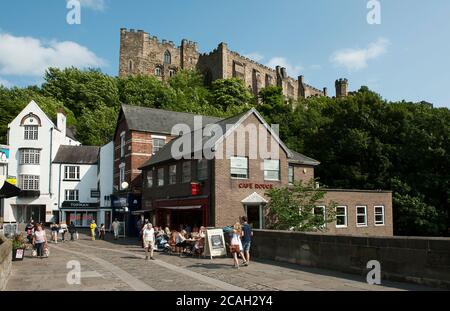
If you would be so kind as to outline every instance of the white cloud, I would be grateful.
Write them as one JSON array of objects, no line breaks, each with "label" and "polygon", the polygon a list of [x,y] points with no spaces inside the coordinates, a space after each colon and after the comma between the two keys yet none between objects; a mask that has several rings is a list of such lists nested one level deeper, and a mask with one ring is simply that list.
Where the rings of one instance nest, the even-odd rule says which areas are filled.
[{"label": "white cloud", "polygon": [[289,76],[294,77],[296,77],[300,75],[303,70],[303,67],[298,65],[292,65],[286,58],[282,57],[272,57],[266,64],[266,66],[273,68],[277,66],[285,67]]},{"label": "white cloud", "polygon": [[0,85],[4,85],[3,86],[8,88],[12,86],[12,84],[8,81],[4,79],[3,80],[0,76]]},{"label": "white cloud", "polygon": [[263,60],[264,58],[265,57],[261,54],[257,52],[251,52],[253,53],[244,54],[244,56],[248,58],[257,62],[259,62]]},{"label": "white cloud", "polygon": [[335,65],[340,66],[346,67],[350,71],[357,71],[368,67],[368,61],[377,58],[382,55],[386,53],[390,41],[384,38],[381,38],[376,41],[369,44],[367,48],[361,49],[347,49],[341,50],[336,52],[332,55],[331,60]]},{"label": "white cloud", "polygon": [[31,37],[16,37],[9,34],[4,34],[0,33],[0,75],[7,75],[30,76],[42,76],[47,68],[51,67],[64,68],[73,66],[80,68],[92,67],[97,68],[105,65],[105,61],[98,57],[91,51],[87,48],[71,41],[63,41],[59,42],[54,40],[47,43]]},{"label": "white cloud", "polygon": [[[86,8],[91,9],[97,11],[104,11],[106,8],[105,0],[77,0],[80,2],[81,6],[81,8]],[[68,2],[72,0],[66,0]]]}]

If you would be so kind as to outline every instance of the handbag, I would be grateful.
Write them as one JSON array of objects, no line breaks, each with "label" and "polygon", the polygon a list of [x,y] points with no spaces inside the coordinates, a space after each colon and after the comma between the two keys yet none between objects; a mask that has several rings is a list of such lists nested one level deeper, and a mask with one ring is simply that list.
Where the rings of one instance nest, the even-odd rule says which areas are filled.
[{"label": "handbag", "polygon": [[37,257],[37,252],[34,248],[32,251],[32,257]]},{"label": "handbag", "polygon": [[239,253],[240,251],[240,246],[238,245],[230,245],[230,253]]}]

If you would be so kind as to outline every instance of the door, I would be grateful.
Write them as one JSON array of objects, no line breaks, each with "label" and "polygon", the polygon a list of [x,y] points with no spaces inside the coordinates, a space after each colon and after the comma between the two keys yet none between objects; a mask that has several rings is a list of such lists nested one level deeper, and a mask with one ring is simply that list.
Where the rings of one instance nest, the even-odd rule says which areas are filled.
[{"label": "door", "polygon": [[105,219],[104,217],[105,224],[104,222],[106,230],[108,230],[109,231],[111,227],[112,219],[112,214],[111,216],[112,212],[110,211],[105,211],[104,213]]},{"label": "door", "polygon": [[263,215],[262,210],[262,206],[260,205],[245,205],[245,208],[248,221],[249,225],[254,229],[263,229],[264,225]]}]

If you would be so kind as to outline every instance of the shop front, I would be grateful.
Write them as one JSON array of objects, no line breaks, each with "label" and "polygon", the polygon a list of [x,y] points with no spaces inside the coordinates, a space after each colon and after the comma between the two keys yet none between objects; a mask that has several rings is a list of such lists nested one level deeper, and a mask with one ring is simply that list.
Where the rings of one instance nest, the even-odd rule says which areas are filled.
[{"label": "shop front", "polygon": [[99,203],[92,203],[70,202],[62,202],[61,213],[61,221],[70,224],[72,221],[76,227],[83,228],[87,228],[91,223],[94,219],[99,224]]},{"label": "shop front", "polygon": [[140,194],[127,193],[123,195],[112,195],[112,220],[116,219],[120,222],[123,222],[125,225],[125,231],[127,236],[138,236],[140,231],[138,228],[138,221],[141,217],[140,211],[142,211],[141,204],[141,198]]}]

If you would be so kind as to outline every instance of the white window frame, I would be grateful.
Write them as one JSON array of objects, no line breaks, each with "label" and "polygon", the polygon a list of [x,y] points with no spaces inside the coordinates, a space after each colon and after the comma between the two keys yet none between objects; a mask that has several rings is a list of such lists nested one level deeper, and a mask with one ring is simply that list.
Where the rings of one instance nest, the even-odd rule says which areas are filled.
[{"label": "white window frame", "polygon": [[[289,165],[288,168],[288,181],[289,185],[293,185],[295,181],[295,169],[293,165]],[[292,181],[290,180],[291,178],[292,176]],[[292,175],[291,173],[292,170]]]},{"label": "white window frame", "polygon": [[122,189],[122,183],[125,182],[125,163],[121,163],[119,166],[119,188]]},{"label": "white window frame", "polygon": [[79,202],[79,190],[75,189],[71,190],[72,189],[66,189],[65,192],[65,201],[70,202]]},{"label": "white window frame", "polygon": [[[152,153],[153,155],[157,153],[156,152],[160,151],[166,144],[166,137],[158,136],[152,136]],[[159,142],[164,141],[162,145],[163,146],[159,146],[155,147],[155,142],[157,141]]]},{"label": "white window frame", "polygon": [[[246,157],[234,156],[236,157],[230,157],[230,175],[231,179],[241,180],[245,180],[249,179],[249,159]],[[232,176],[235,175],[244,175],[242,174],[233,174],[233,169],[243,170],[245,168],[234,166],[233,168],[233,160],[235,160],[236,159],[245,159],[246,161],[246,172],[245,177],[237,176]]]},{"label": "white window frame", "polygon": [[[159,168],[157,171],[157,183],[158,187],[160,187],[164,186],[165,183],[164,178],[164,168]],[[160,173],[160,172],[162,172],[161,176]]]},{"label": "white window frame", "polygon": [[120,156],[122,159],[125,155],[125,147],[126,143],[125,138],[125,132],[122,132],[120,135]]},{"label": "white window frame", "polygon": [[[359,227],[367,227],[368,225],[367,208],[367,206],[363,205],[359,205],[357,206],[356,207],[356,226]],[[366,223],[359,223],[358,220],[358,216],[364,216],[365,222]],[[362,214],[358,212],[358,208],[364,208],[364,214]]]},{"label": "white window frame", "polygon": [[[374,206],[374,225],[377,226],[385,226],[385,206],[383,205],[376,205],[378,206]],[[383,219],[383,222],[377,224],[376,216],[380,216],[378,215],[382,215]],[[376,210],[377,208],[381,208],[382,210],[382,214],[377,214]]]},{"label": "white window frame", "polygon": [[[80,181],[80,166],[77,166],[68,165],[64,166],[64,180]],[[71,172],[71,169],[73,169],[73,172]]]},{"label": "white window frame", "polygon": [[208,179],[208,160],[206,159],[202,159],[197,161],[197,178],[199,181],[203,181]]},{"label": "white window frame", "polygon": [[37,125],[25,125],[24,128],[24,140],[38,140],[38,134],[39,126]]},{"label": "white window frame", "polygon": [[[336,228],[347,228],[348,226],[348,207],[346,206],[337,206],[336,209]],[[338,225],[337,218],[338,218],[338,214],[337,212],[339,208],[344,208],[345,213],[344,214],[343,216],[345,217],[345,224],[343,225]]]},{"label": "white window frame", "polygon": [[191,161],[184,161],[182,164],[182,183],[190,183],[192,180],[192,165]]},{"label": "white window frame", "polygon": [[170,165],[169,168],[169,185],[173,185],[177,183],[177,166],[176,164],[174,165]]},{"label": "white window frame", "polygon": [[36,149],[21,149],[20,152],[20,164],[23,165],[39,165],[40,163],[40,150]]},{"label": "white window frame", "polygon": [[[280,167],[280,160],[266,159],[265,158],[263,166],[264,168],[264,180],[267,181],[279,181],[281,180]],[[278,162],[278,170],[276,170],[270,169],[270,170],[266,168],[266,164],[270,163],[268,162]],[[278,177],[276,178],[270,178],[266,177],[266,172],[276,172],[278,173]]]},{"label": "white window frame", "polygon": [[21,189],[25,191],[39,191],[40,189],[40,176],[36,175],[20,175],[20,181]]}]

